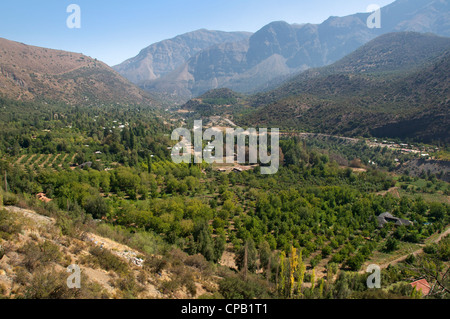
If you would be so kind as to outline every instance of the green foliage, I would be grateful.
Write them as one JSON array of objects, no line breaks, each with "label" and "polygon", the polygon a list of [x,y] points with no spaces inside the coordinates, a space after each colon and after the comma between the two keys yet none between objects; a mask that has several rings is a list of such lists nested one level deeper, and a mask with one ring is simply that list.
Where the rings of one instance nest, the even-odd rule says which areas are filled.
[{"label": "green foliage", "polygon": [[345,272],[341,271],[339,274],[337,279],[332,288],[332,293],[333,298],[338,299],[347,299],[351,297],[355,292],[362,292],[367,290],[366,277],[368,276],[352,272]]},{"label": "green foliage", "polygon": [[361,267],[364,261],[364,257],[362,255],[358,254],[356,254],[348,259],[346,263],[349,268],[353,271],[358,271]]},{"label": "green foliage", "polygon": [[12,215],[5,210],[1,209],[0,210],[0,238],[7,240],[9,240],[10,239],[12,235],[21,233],[22,229],[21,223],[20,223],[11,216]]},{"label": "green foliage", "polygon": [[61,261],[62,257],[59,247],[55,244],[49,241],[44,241],[44,242],[36,244],[33,242],[27,242],[24,246],[20,248],[20,252],[24,254],[24,258],[23,262],[26,268],[31,271],[36,269],[39,267],[44,267],[49,264],[54,262],[55,263]]},{"label": "green foliage", "polygon": [[100,247],[92,247],[89,252],[91,258],[88,258],[88,261],[93,263],[98,266],[107,271],[112,270],[120,274],[127,274],[129,269],[127,264],[123,262],[120,258],[109,251]]},{"label": "green foliage", "polygon": [[[245,242],[243,246],[236,255],[236,266],[237,264],[239,270],[243,270],[247,266],[247,270],[253,273],[257,270],[257,250],[254,243],[253,239],[250,239]],[[245,266],[245,253],[247,256],[247,263]]]},{"label": "green foliage", "polygon": [[219,283],[219,291],[222,296],[226,299],[263,299],[269,297],[268,288],[264,281],[255,279],[250,279],[246,281],[242,280],[239,276],[235,275],[223,279]]},{"label": "green foliage", "polygon": [[398,249],[399,247],[399,241],[392,237],[390,237],[387,241],[384,249],[385,249],[386,252],[392,252]]},{"label": "green foliage", "polygon": [[13,206],[17,205],[18,201],[19,201],[18,197],[14,194],[9,192],[5,192],[3,196],[3,205],[8,206]]},{"label": "green foliage", "polygon": [[109,215],[110,209],[109,205],[106,202],[102,197],[98,196],[94,197],[92,197],[87,199],[86,203],[84,206],[86,213],[91,214],[94,218],[99,219],[103,217],[107,217]]},{"label": "green foliage", "polygon": [[83,284],[82,284],[80,289],[70,289],[67,285],[67,272],[63,271],[58,271],[52,268],[41,267],[35,271],[27,283],[23,297],[30,299],[104,299],[110,297],[108,293],[97,283],[92,283],[87,277],[82,274],[81,280]]},{"label": "green foliage", "polygon": [[[394,251],[401,242],[421,243],[435,232],[443,230],[450,220],[448,203],[432,204],[423,195],[425,190],[443,194],[448,183],[438,181],[428,174],[422,180],[409,176],[398,177],[386,171],[395,169],[395,159],[405,162],[410,158],[390,150],[370,147],[365,143],[330,137],[282,138],[280,143],[283,162],[277,174],[270,176],[261,175],[258,169],[228,174],[217,172],[212,165],[175,164],[169,160],[167,148],[172,145],[155,119],[144,110],[142,117],[133,109],[112,108],[109,119],[101,109],[89,110],[50,106],[65,113],[66,117],[50,122],[48,116],[35,109],[36,122],[16,106],[17,117],[6,126],[4,114],[0,115],[0,125],[6,129],[0,136],[4,144],[0,146],[0,152],[4,155],[0,161],[0,180],[4,181],[6,172],[9,193],[4,193],[6,203],[17,205],[26,203],[55,218],[62,234],[78,238],[85,231],[91,231],[136,249],[146,255],[145,269],[160,273],[163,269],[179,271],[180,277],[165,283],[163,289],[171,293],[184,286],[192,295],[196,293],[192,278],[187,273],[184,282],[177,265],[184,264],[204,274],[214,273],[226,247],[236,253],[238,269],[244,269],[245,246],[247,250],[248,281],[226,274],[221,287],[223,296],[248,297],[269,296],[268,291],[279,291],[278,297],[339,298],[345,296],[378,297],[361,289],[358,277],[338,280],[336,288],[333,282],[316,280],[315,290],[302,287],[302,283],[311,279],[310,266],[318,271],[325,258],[330,258],[334,275],[340,269],[359,271],[376,250]],[[128,266],[110,252],[94,247],[85,262],[123,274],[128,273]],[[47,265],[58,258],[55,250],[31,245],[25,248],[27,268],[35,270],[41,259]],[[409,227],[400,227],[390,224],[379,230],[375,217],[386,211],[415,223]],[[0,235],[6,240],[21,231],[13,220],[0,212]],[[427,254],[441,261],[449,260],[448,244],[425,246]],[[139,285],[124,275],[123,282],[116,281],[130,299],[137,296]],[[295,264],[290,254],[292,247],[302,251],[302,266],[292,272],[290,263]],[[399,183],[408,185],[405,190],[399,189],[402,198],[396,198],[389,192],[384,196],[379,195]],[[390,284],[408,277],[408,273],[388,270]],[[35,194],[42,191],[53,201],[47,204],[37,202]],[[91,161],[93,167],[80,169],[69,166],[74,162]],[[353,171],[348,167],[353,162],[367,171]],[[188,255],[176,258],[171,255],[174,249]],[[119,123],[129,123],[123,130],[113,129]],[[224,103],[219,99],[207,97],[211,103]],[[40,167],[45,162],[54,161],[52,165]],[[275,257],[284,254],[284,263]],[[13,151],[16,139],[20,145]],[[375,161],[378,165],[368,165],[369,161]],[[159,258],[150,255],[164,255]]]}]

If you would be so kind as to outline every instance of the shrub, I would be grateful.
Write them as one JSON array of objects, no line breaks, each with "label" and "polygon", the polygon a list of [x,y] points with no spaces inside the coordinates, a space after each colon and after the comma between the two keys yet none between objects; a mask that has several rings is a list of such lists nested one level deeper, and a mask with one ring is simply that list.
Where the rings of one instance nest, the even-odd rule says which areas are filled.
[{"label": "shrub", "polygon": [[34,273],[26,288],[24,297],[28,299],[88,299],[109,298],[108,293],[97,283],[90,282],[86,276],[82,274],[81,279],[82,284],[80,289],[70,289],[67,285],[67,280],[68,276],[66,271],[57,271],[53,268],[49,269],[45,269],[44,267],[39,267]]},{"label": "shrub", "polygon": [[96,219],[100,219],[108,215],[110,211],[109,205],[108,204],[103,198],[99,196],[97,196],[89,198],[84,206],[86,213],[90,214]]},{"label": "shrub", "polygon": [[172,280],[162,282],[160,287],[161,291],[165,294],[173,293],[181,287],[181,283],[177,280],[176,279],[172,279]]},{"label": "shrub", "polygon": [[391,252],[397,250],[399,247],[399,242],[395,238],[391,237],[387,240],[384,250],[386,252]]},{"label": "shrub", "polygon": [[193,255],[186,258],[185,263],[185,265],[189,266],[194,267],[203,272],[211,267],[210,263],[206,260],[204,256],[200,254],[196,254],[198,255]]},{"label": "shrub", "polygon": [[437,253],[440,260],[445,261],[449,261],[450,259],[450,236],[446,236],[443,240],[440,241],[438,245],[438,249]]},{"label": "shrub", "polygon": [[358,252],[357,254],[351,257],[346,261],[346,265],[353,271],[358,271],[361,267],[364,262],[364,258]]},{"label": "shrub", "polygon": [[133,274],[132,275],[131,273],[122,278],[119,278],[112,283],[114,287],[115,287],[120,290],[123,299],[133,299],[137,298],[138,294],[143,291],[144,291],[144,288],[137,283],[135,278]]},{"label": "shrub", "polygon": [[103,269],[108,271],[112,270],[120,274],[128,273],[128,265],[124,262],[117,256],[105,249],[99,247],[95,247],[90,249],[90,253],[92,257],[89,260],[101,267]]},{"label": "shrub", "polygon": [[426,245],[423,249],[423,251],[427,254],[436,254],[438,250],[438,245],[435,243],[431,243],[433,244]]},{"label": "shrub", "polygon": [[166,245],[160,237],[151,232],[138,232],[133,234],[129,242],[129,246],[139,250],[147,254],[157,254],[164,245]]},{"label": "shrub", "polygon": [[165,259],[159,258],[155,256],[151,256],[151,257],[146,259],[144,263],[144,267],[145,267],[148,269],[150,269],[156,273],[160,273],[161,271],[167,267],[167,262]]},{"label": "shrub", "polygon": [[7,291],[7,289],[5,285],[1,284],[0,285],[0,300],[2,295],[6,295]]},{"label": "shrub", "polygon": [[58,262],[62,259],[62,255],[58,246],[50,241],[46,241],[38,246],[42,254],[41,262],[45,263],[52,262]]},{"label": "shrub", "polygon": [[68,218],[62,215],[57,219],[56,226],[60,228],[63,235],[68,236],[75,238],[79,238],[81,234],[80,230],[76,227],[74,222]]},{"label": "shrub", "polygon": [[26,299],[71,299],[76,297],[77,291],[76,289],[69,289],[67,285],[67,273],[57,272],[53,269],[49,270],[44,270],[44,268],[41,268],[35,272],[31,280],[29,285],[26,289],[25,294]]},{"label": "shrub", "polygon": [[225,278],[219,282],[219,291],[225,299],[259,299],[268,297],[268,289],[267,285],[265,281],[257,280],[249,277],[247,281],[242,280],[239,276],[233,275],[232,276]]},{"label": "shrub", "polygon": [[8,193],[4,193],[3,198],[3,205],[8,206],[16,206],[19,201],[18,197],[15,194],[7,192]]},{"label": "shrub", "polygon": [[14,279],[14,282],[19,284],[21,285],[25,285],[30,282],[31,276],[29,272],[24,268],[22,267],[18,267],[16,271],[16,275]]},{"label": "shrub", "polygon": [[29,242],[22,247],[19,251],[25,255],[23,262],[25,267],[30,271],[34,270],[40,266],[45,266],[52,262],[58,262],[62,259],[62,255],[57,245],[49,241],[44,242],[39,244],[34,244],[33,242]]},{"label": "shrub", "polygon": [[8,212],[4,210],[0,210],[0,238],[7,240],[11,237],[11,235],[20,233],[22,229],[21,225],[20,224],[15,222],[15,221]]}]

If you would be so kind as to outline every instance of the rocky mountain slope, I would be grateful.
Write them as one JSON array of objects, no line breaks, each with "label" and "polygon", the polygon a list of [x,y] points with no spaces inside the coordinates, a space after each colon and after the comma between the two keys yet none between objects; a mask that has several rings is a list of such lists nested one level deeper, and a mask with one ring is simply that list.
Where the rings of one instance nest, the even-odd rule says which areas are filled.
[{"label": "rocky mountain slope", "polygon": [[31,46],[0,38],[0,95],[8,99],[28,101],[38,100],[49,102],[61,102],[69,104],[87,105],[102,104],[116,104],[133,105],[138,104],[155,106],[156,102],[146,93],[121,76],[104,63],[81,54]]},{"label": "rocky mountain slope", "polygon": [[[450,38],[428,35],[412,32],[402,32],[382,35],[339,61],[329,66],[308,70],[293,78],[277,89],[247,97],[229,98],[232,94],[225,90],[215,90],[185,104],[182,108],[203,116],[220,115],[228,112],[239,125],[250,126],[260,125],[342,135],[370,135],[388,137],[417,138],[424,141],[439,140],[448,140],[450,88],[449,70],[450,52]],[[215,99],[204,99],[203,97],[212,95]]]},{"label": "rocky mountain slope", "polygon": [[226,87],[244,93],[263,88],[274,79],[281,78],[300,72],[312,67],[320,67],[337,61],[366,43],[382,34],[399,31],[431,32],[443,36],[450,36],[450,5],[448,0],[399,0],[381,9],[382,25],[381,29],[369,29],[366,23],[370,13],[360,13],[344,17],[331,17],[319,25],[312,24],[292,25],[281,21],[270,23],[254,34],[247,40],[238,41],[232,44],[219,44],[205,49],[171,72],[157,79],[152,79],[140,82],[140,86],[151,92],[163,92],[191,97],[200,95],[210,89]]},{"label": "rocky mountain slope", "polygon": [[144,49],[135,57],[125,61],[119,65],[112,67],[117,71],[132,82],[138,84],[157,79],[172,71],[203,50],[217,44],[240,41],[247,39],[252,34],[245,32],[232,32],[214,31],[202,29],[184,34],[171,39],[165,40],[151,45]]},{"label": "rocky mountain slope", "polygon": [[[433,39],[428,36],[407,33],[388,35],[372,42],[362,50],[327,68],[309,71],[287,83],[277,90],[257,96],[253,105],[259,109],[246,118],[252,123],[278,125],[335,134],[354,135],[363,135],[370,134],[374,136],[410,138],[415,138],[425,141],[439,140],[448,141],[448,127],[450,123],[448,112],[450,105],[450,40],[446,38],[437,38]],[[407,46],[377,46],[389,36],[394,44],[395,38],[403,37],[412,44],[409,51]],[[413,54],[408,60],[417,62],[410,64],[398,57]],[[362,52],[374,52],[379,48],[378,54],[368,55]],[[363,57],[371,56],[371,63]],[[435,44],[430,45],[429,40]]]},{"label": "rocky mountain slope", "polygon": [[[12,206],[0,207],[0,298],[63,299],[123,299],[193,298],[203,295],[210,295],[217,289],[216,278],[208,277],[206,268],[210,265],[200,256],[188,256],[184,253],[175,251],[166,256],[149,255],[107,237],[94,233],[94,229],[88,230],[70,228],[59,219],[41,215],[32,210]],[[67,281],[71,275],[67,270],[70,265],[77,265],[81,269],[80,289],[70,289],[67,285]]]}]

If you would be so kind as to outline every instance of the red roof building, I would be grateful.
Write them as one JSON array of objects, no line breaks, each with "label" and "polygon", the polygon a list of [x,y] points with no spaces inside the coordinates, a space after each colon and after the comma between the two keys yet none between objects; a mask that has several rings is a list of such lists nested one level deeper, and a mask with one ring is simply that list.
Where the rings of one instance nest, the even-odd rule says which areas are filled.
[{"label": "red roof building", "polygon": [[47,198],[45,193],[39,193],[35,196],[41,201],[47,203],[51,201],[53,200],[51,199],[49,199],[48,196]]},{"label": "red roof building", "polygon": [[422,295],[424,296],[428,295],[431,289],[431,287],[427,281],[425,280],[427,279],[422,279],[411,283],[411,286],[415,287],[417,291],[421,291]]}]

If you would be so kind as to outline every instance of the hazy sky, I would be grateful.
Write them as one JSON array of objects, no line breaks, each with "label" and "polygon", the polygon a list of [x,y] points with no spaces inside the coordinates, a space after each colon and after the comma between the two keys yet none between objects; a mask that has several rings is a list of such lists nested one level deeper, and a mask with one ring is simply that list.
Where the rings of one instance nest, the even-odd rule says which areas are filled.
[{"label": "hazy sky", "polygon": [[[82,53],[105,62],[110,65],[114,65],[138,54],[141,49],[153,43],[187,32],[203,28],[213,30],[254,32],[272,21],[284,20],[290,23],[320,23],[330,16],[343,16],[359,12],[365,12],[369,4],[377,4],[381,6],[394,2],[394,0],[243,0],[74,0],[0,0],[0,37],[33,45]],[[81,9],[81,29],[69,29],[65,23],[69,15],[66,10],[70,4],[78,4]]]}]

